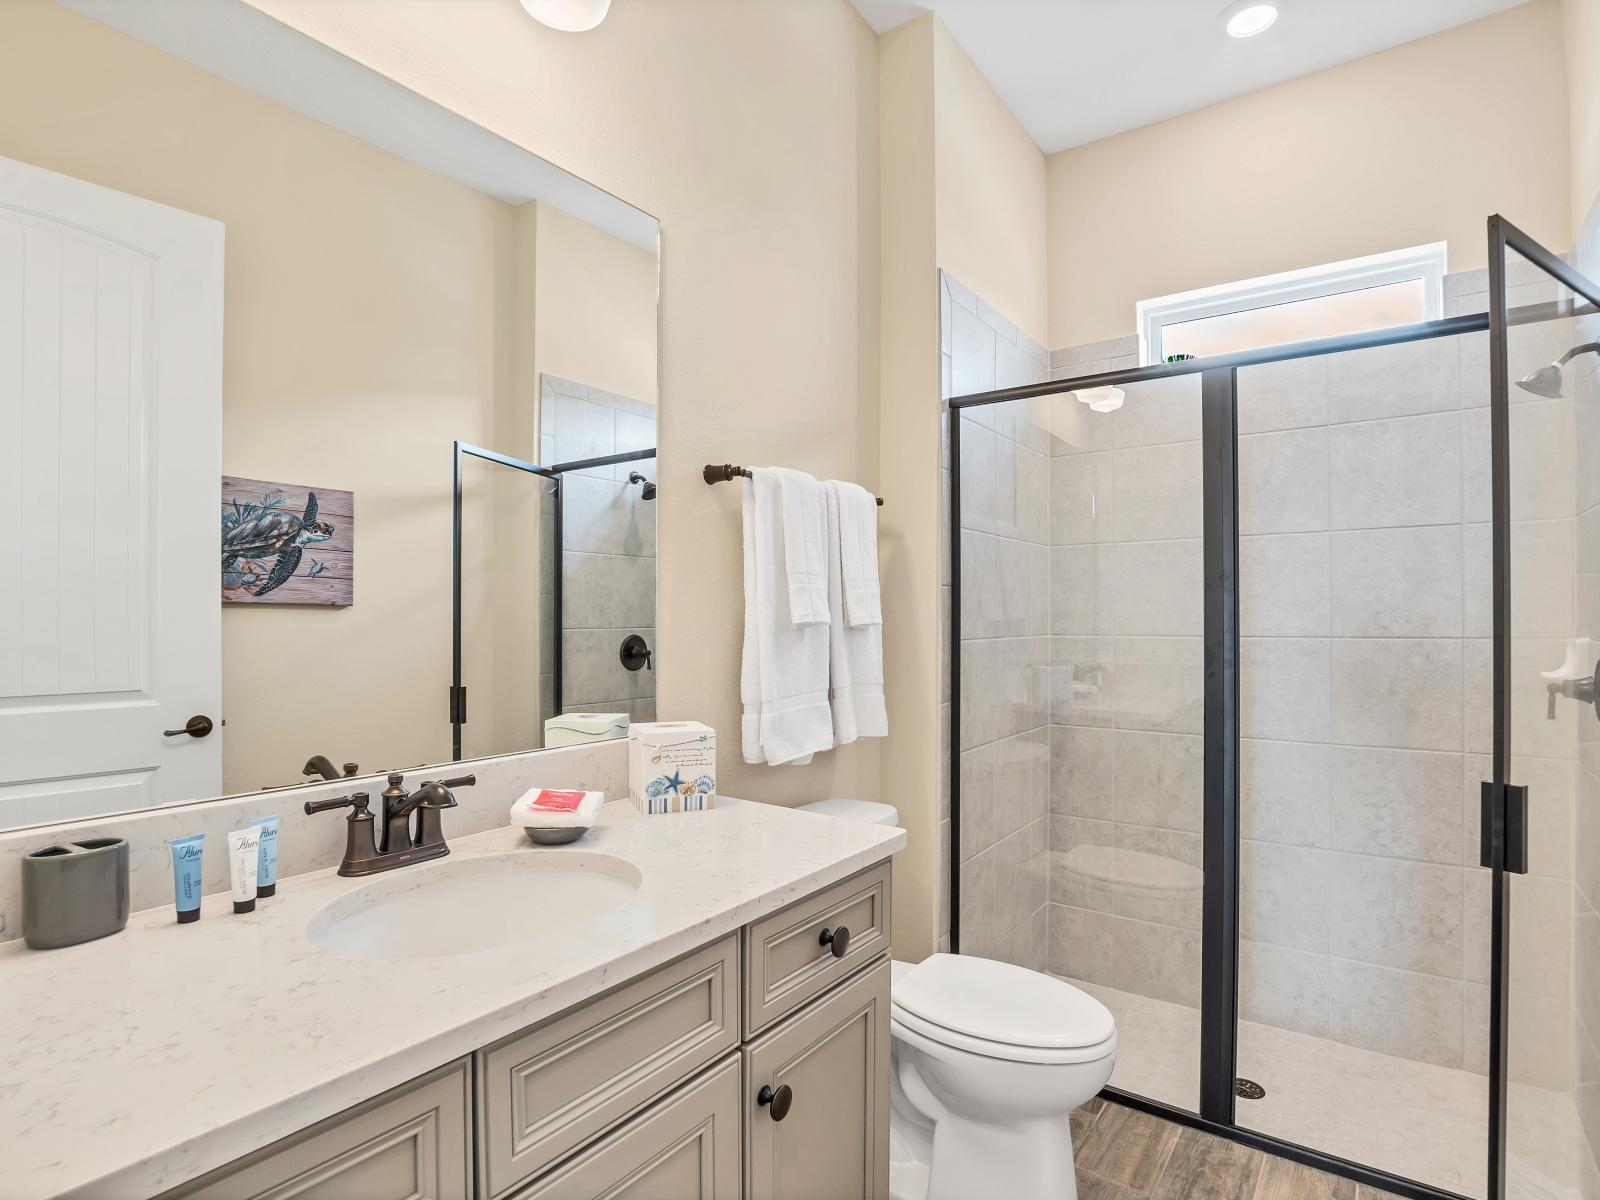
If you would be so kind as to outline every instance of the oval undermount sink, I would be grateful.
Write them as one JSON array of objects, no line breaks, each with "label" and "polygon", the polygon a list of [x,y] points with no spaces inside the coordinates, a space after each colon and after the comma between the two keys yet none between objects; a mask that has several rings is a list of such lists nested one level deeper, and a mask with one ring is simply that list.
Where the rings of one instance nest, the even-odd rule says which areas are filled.
[{"label": "oval undermount sink", "polygon": [[555,929],[566,932],[622,906],[637,892],[642,878],[634,866],[611,856],[568,851],[524,851],[401,868],[323,906],[312,916],[305,933],[317,947],[343,957],[389,959],[463,955],[535,940]]}]

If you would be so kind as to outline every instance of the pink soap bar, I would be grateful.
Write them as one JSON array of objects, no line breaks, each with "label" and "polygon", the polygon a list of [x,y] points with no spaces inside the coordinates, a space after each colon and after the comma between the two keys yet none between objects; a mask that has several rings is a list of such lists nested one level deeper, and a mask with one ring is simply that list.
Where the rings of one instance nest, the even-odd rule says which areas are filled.
[{"label": "pink soap bar", "polygon": [[563,791],[541,790],[528,804],[529,811],[561,812],[571,812],[576,810],[585,798],[586,791]]}]

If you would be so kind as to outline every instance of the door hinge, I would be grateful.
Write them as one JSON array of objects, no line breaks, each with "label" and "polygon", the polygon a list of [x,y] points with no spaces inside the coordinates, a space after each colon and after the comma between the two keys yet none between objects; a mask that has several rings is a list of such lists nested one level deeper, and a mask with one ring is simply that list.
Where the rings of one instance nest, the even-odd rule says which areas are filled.
[{"label": "door hinge", "polygon": [[448,687],[449,697],[448,701],[449,719],[452,724],[465,724],[467,719],[467,688],[463,685],[459,687],[453,686]]},{"label": "door hinge", "polygon": [[1499,868],[1512,873],[1525,874],[1528,870],[1528,789],[1526,785],[1499,784],[1491,780],[1481,782],[1480,803],[1480,865],[1486,868]]}]

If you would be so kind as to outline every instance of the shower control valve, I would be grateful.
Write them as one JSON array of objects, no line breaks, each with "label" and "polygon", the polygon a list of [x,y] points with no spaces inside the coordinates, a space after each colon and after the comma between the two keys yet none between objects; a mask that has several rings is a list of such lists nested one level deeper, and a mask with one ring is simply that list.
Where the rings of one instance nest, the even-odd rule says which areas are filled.
[{"label": "shower control valve", "polygon": [[[1596,700],[1596,674],[1600,674],[1600,661],[1595,664],[1595,673],[1584,677],[1553,679],[1547,680],[1547,694],[1548,698],[1547,719],[1556,719],[1556,702],[1558,696],[1594,705]],[[1600,717],[1599,709],[1596,717]]]}]

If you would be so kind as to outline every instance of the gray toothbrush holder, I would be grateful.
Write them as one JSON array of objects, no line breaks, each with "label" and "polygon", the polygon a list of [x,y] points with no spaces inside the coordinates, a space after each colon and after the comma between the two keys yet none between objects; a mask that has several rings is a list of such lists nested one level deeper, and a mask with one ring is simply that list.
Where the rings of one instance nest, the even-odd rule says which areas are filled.
[{"label": "gray toothbrush holder", "polygon": [[53,949],[79,944],[119,932],[126,926],[129,915],[129,848],[126,839],[106,837],[49,846],[28,854],[22,861],[23,906],[22,913],[24,942],[32,949]]}]

